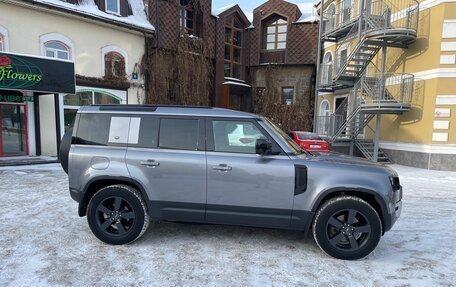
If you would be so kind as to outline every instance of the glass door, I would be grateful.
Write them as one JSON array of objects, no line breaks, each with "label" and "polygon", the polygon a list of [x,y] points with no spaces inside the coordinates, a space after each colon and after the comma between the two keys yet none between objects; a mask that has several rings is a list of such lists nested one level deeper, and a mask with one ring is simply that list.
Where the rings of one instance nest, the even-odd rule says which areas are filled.
[{"label": "glass door", "polygon": [[1,130],[0,143],[0,157],[27,155],[27,132],[26,109],[26,105],[16,105],[2,104],[0,107],[0,126]]}]

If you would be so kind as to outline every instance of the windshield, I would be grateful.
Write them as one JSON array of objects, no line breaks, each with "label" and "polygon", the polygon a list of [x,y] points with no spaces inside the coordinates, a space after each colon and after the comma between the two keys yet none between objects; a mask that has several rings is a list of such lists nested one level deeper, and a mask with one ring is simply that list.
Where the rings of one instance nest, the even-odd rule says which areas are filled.
[{"label": "windshield", "polygon": [[286,143],[294,153],[298,155],[304,153],[310,154],[310,153],[302,149],[283,131],[276,125],[271,121],[268,118],[261,116],[261,119],[268,127],[272,129],[274,133]]}]

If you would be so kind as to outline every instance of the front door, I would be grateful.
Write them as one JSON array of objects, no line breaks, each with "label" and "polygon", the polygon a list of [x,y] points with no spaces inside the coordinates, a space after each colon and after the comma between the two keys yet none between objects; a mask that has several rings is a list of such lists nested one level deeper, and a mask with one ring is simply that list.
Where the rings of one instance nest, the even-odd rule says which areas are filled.
[{"label": "front door", "polygon": [[0,137],[0,157],[15,156],[27,155],[27,133],[26,110],[26,106],[23,104],[0,104],[0,128],[1,132]]},{"label": "front door", "polygon": [[[292,212],[294,189],[294,164],[286,154],[260,156],[255,153],[255,145],[256,139],[269,137],[255,121],[245,120],[236,120],[216,119],[207,121],[208,136],[207,169],[207,197],[206,220],[210,222],[270,227],[284,227],[289,226]],[[279,147],[274,144],[273,150],[280,151]]]},{"label": "front door", "polygon": [[204,149],[204,121],[194,118],[162,118],[146,116],[136,117],[131,118],[129,141],[126,159],[127,166],[131,176],[136,181],[141,182],[148,195],[150,212],[155,219],[162,219],[181,221],[204,221],[206,198],[206,153]]}]

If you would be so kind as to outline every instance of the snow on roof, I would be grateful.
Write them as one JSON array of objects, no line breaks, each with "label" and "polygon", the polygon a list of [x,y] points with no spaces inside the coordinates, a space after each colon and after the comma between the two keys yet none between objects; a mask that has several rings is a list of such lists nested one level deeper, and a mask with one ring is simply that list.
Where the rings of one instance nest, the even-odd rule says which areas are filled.
[{"label": "snow on roof", "polygon": [[230,9],[239,4],[231,4],[226,6],[225,6],[218,9],[216,9],[212,11],[212,15],[217,16]]},{"label": "snow on roof", "polygon": [[143,2],[142,0],[128,0],[132,10],[133,15],[126,17],[122,17],[111,14],[105,12],[100,10],[93,0],[84,0],[79,4],[73,4],[69,3],[59,0],[33,0],[34,2],[38,2],[73,11],[97,18],[107,20],[124,23],[135,27],[144,29],[145,30],[153,31],[156,29],[150,23],[147,19]]},{"label": "snow on roof", "polygon": [[235,85],[247,87],[252,87],[249,85],[244,83],[232,81],[227,81],[222,84],[224,85]]},{"label": "snow on roof", "polygon": [[308,2],[304,3],[298,4],[299,9],[301,10],[302,16],[294,23],[310,23],[317,22],[319,21],[319,17],[317,14],[316,8],[317,2],[311,3],[313,2]]}]

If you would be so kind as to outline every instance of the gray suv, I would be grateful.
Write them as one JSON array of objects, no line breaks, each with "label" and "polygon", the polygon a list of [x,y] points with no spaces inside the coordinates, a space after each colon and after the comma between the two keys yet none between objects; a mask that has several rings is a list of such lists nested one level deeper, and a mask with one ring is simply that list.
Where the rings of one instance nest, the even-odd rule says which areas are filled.
[{"label": "gray suv", "polygon": [[89,226],[97,238],[109,244],[124,244],[134,241],[145,232],[150,219],[171,221],[237,225],[296,230],[306,232],[311,230],[318,245],[324,252],[336,258],[352,260],[364,257],[374,250],[384,232],[389,231],[401,213],[402,190],[397,173],[390,168],[349,156],[314,154],[302,150],[279,128],[267,118],[237,111],[206,107],[166,106],[129,106],[90,106],[79,109],[75,120],[74,129],[69,131],[62,140],[61,151],[62,166],[68,174],[71,197],[79,203],[79,216],[87,216]]}]

